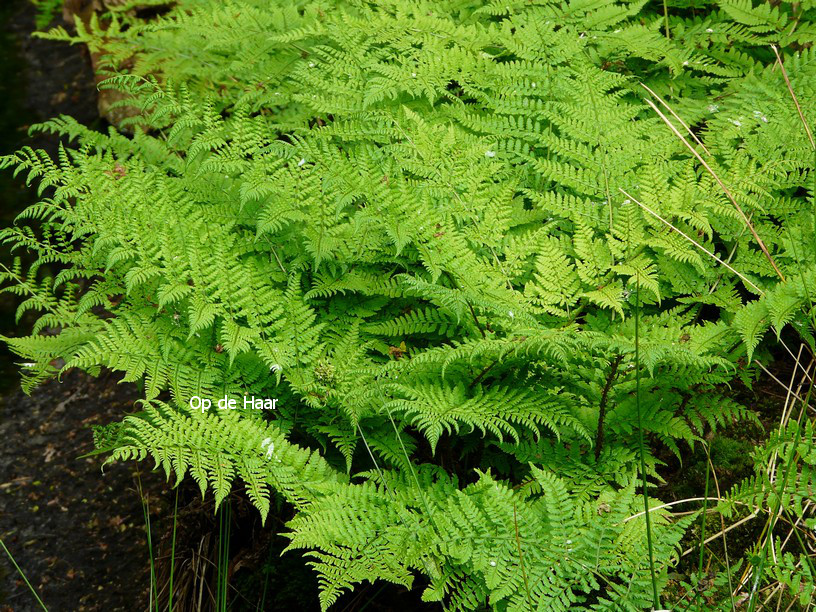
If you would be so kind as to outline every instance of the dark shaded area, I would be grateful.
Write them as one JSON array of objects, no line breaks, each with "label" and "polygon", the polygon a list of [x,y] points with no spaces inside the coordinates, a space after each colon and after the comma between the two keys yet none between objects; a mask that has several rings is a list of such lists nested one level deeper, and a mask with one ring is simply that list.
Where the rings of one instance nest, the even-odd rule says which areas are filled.
[{"label": "dark shaded area", "polygon": [[[150,584],[148,550],[140,487],[151,503],[151,512],[161,512],[160,496],[166,499],[164,474],[145,473],[146,464],[126,463],[110,465],[101,471],[102,456],[78,458],[94,449],[90,425],[110,422],[131,411],[138,392],[134,385],[117,385],[115,375],[105,373],[97,380],[73,371],[61,382],[51,381],[28,398],[19,391],[0,400],[0,513],[0,537],[50,610],[140,610]],[[35,610],[39,608],[30,591],[1,551],[0,610]]]},{"label": "dark shaded area", "polygon": [[[31,125],[62,114],[70,115],[89,126],[99,123],[96,102],[96,91],[89,59],[82,47],[33,38],[36,10],[28,0],[3,0],[0,4],[0,115],[0,155],[9,155],[24,146],[45,149],[53,156],[58,150],[58,139],[45,135],[28,136],[28,131]],[[0,172],[0,226],[8,227],[23,209],[36,201],[36,191],[25,186],[24,174],[15,178],[10,170]],[[17,335],[14,317],[17,300],[7,294],[0,294],[0,335]],[[17,384],[13,357],[4,344],[0,343],[0,390],[7,389]],[[7,266],[12,260],[7,248],[0,246],[0,262]],[[68,27],[60,18],[52,24]]]}]

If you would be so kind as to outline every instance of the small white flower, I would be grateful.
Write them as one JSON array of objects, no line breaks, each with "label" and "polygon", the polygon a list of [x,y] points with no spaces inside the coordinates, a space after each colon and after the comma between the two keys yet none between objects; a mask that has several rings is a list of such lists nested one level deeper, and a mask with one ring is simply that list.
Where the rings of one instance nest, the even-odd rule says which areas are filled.
[{"label": "small white flower", "polygon": [[302,167],[306,162],[305,158],[301,158],[298,163],[297,165],[300,167]]},{"label": "small white flower", "polygon": [[268,449],[266,453],[266,457],[267,459],[271,458],[274,452],[274,443],[270,443]]},{"label": "small white flower", "polygon": [[739,128],[742,125],[740,121],[732,119],[733,120],[729,120],[733,125]]},{"label": "small white flower", "polygon": [[485,156],[489,158],[491,158],[495,157],[496,153],[496,152],[492,150],[488,150],[485,152]]},{"label": "small white flower", "polygon": [[514,314],[513,311],[509,311],[508,314],[511,319],[514,318]]},{"label": "small white flower", "polygon": [[579,36],[579,39],[581,39],[585,37],[586,33],[582,32]]},{"label": "small white flower", "polygon": [[572,544],[572,540],[568,539],[567,541],[566,539],[566,543],[567,545],[571,545]]},{"label": "small white flower", "polygon": [[712,33],[715,31],[711,28],[707,28],[706,31],[708,33]]},{"label": "small white flower", "polygon": [[32,362],[27,362],[22,364],[21,363],[22,367],[29,368],[34,368],[36,365],[36,363]]},{"label": "small white flower", "polygon": [[266,437],[261,443],[261,448],[264,448],[272,442],[271,438]]},{"label": "small white flower", "polygon": [[715,104],[712,104],[708,106],[707,109],[709,112],[714,113],[718,111],[719,110],[719,106]]},{"label": "small white flower", "polygon": [[613,32],[616,34],[621,32],[623,30],[619,29],[617,29]]},{"label": "small white flower", "polygon": [[497,565],[496,561],[490,561],[490,566],[492,567],[496,567]]},{"label": "small white flower", "polygon": [[682,64],[683,66],[687,66],[689,65],[689,61],[684,61]]},{"label": "small white flower", "polygon": [[315,67],[315,65],[312,61],[311,63],[310,61],[309,66],[311,68]]},{"label": "small white flower", "polygon": [[280,372],[282,370],[282,366],[278,364],[274,364],[270,367],[270,371],[276,372]]},{"label": "small white flower", "polygon": [[531,85],[532,88],[536,88],[536,82],[532,82]]},{"label": "small white flower", "polygon": [[417,78],[417,74],[416,72],[412,72],[411,75],[411,76],[415,78],[416,76]]},{"label": "small white flower", "polygon": [[631,204],[631,200],[627,199],[623,201],[623,204],[626,205]]}]

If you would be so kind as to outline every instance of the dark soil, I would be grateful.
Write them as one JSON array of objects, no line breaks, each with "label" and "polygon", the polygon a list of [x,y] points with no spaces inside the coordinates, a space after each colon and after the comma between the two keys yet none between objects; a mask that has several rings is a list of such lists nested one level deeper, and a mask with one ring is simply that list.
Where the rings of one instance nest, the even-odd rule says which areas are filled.
[{"label": "dark soil", "polygon": [[[0,521],[0,537],[49,610],[141,610],[150,583],[148,549],[140,488],[153,506],[165,488],[163,474],[139,472],[136,463],[112,464],[101,471],[102,457],[79,458],[94,449],[90,425],[107,423],[130,411],[138,393],[133,385],[118,385],[110,373],[95,380],[78,373],[69,373],[61,383],[50,381],[29,398],[18,392],[5,397],[0,404]],[[29,589],[4,554],[0,553],[0,610],[35,610],[39,607]]]}]

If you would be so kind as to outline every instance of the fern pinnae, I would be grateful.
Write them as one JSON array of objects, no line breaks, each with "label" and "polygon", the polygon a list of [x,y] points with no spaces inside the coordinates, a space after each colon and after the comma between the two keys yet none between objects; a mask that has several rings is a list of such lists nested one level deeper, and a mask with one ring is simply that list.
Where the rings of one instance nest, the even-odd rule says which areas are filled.
[{"label": "fern pinnae", "polygon": [[710,166],[690,144],[671,122],[657,107],[651,100],[645,99],[645,102],[651,107],[703,166],[714,178],[718,184],[735,208],[753,236],[768,261],[781,280],[785,283],[785,277],[779,268],[751,222],[728,188]]},{"label": "fern pinnae", "polygon": [[643,209],[666,225],[674,231],[683,237],[718,263],[737,275],[741,280],[754,289],[762,296],[765,292],[748,278],[693,239],[673,225],[647,206],[639,201],[623,189],[619,189],[625,196],[634,202]]},{"label": "fern pinnae", "polygon": [[[149,23],[127,11],[105,30],[98,23],[53,37],[105,47],[112,75],[124,64],[134,74],[110,81],[141,114],[129,120],[135,134],[97,133],[63,117],[40,128],[79,142],[53,160],[30,150],[0,161],[48,187],[47,197],[0,238],[38,258],[25,279],[32,293],[4,277],[27,311],[40,310],[31,336],[8,341],[26,363],[26,389],[54,374],[55,358],[94,373],[107,366],[142,384],[148,398],[169,392],[173,403],[151,402],[99,445],[117,459],[151,458],[178,479],[187,474],[221,503],[239,478],[264,521],[279,499],[295,508],[287,536],[317,570],[322,608],[366,579],[408,585],[419,574],[428,580],[423,597],[457,611],[490,605],[501,609],[644,608],[656,602],[683,533],[699,515],[668,522],[663,504],[647,496],[665,450],[682,458],[685,445],[752,413],[732,399],[722,386],[754,374],[742,357],[766,350],[765,332],[802,324],[814,277],[809,249],[801,281],[792,275],[794,248],[812,233],[809,168],[814,153],[801,136],[795,110],[765,61],[770,41],[785,43],[785,67],[805,109],[813,100],[812,8],[748,6],[747,0],[698,3],[694,16],[673,2],[671,15],[652,3],[478,3],[443,0],[423,8],[402,2],[262,7],[258,0],[181,0]],[[280,398],[275,414],[199,413],[187,410],[190,395],[240,398],[246,393]],[[747,485],[720,502],[719,509],[768,506],[785,470],[772,488]],[[763,583],[807,575],[808,563],[771,556]],[[768,448],[785,460],[794,422]],[[783,283],[748,230],[761,236],[788,282]],[[639,82],[674,129],[639,98]],[[784,491],[798,501],[804,486],[792,475]],[[745,214],[745,219],[717,184],[720,177]],[[781,521],[800,512],[792,503],[779,511]],[[723,594],[732,567],[713,581]],[[624,520],[641,506],[648,522]],[[687,146],[696,148],[717,176],[708,172]],[[55,265],[64,268],[53,283],[44,279]],[[680,598],[672,583],[658,599]],[[799,457],[796,473],[808,474],[807,457]],[[657,217],[626,194],[635,192]]]},{"label": "fern pinnae", "polygon": [[[706,462],[706,472],[704,488],[703,505],[701,513],[701,518],[699,546],[698,577],[698,582],[703,580],[704,574],[704,564],[706,521],[707,517],[707,508],[709,492],[709,486],[710,466]],[[695,594],[693,601],[689,603],[689,607],[692,603],[696,604],[699,599],[700,594],[698,590]],[[709,450],[705,448],[706,456],[709,457]],[[726,571],[730,572],[730,568]],[[705,446],[705,442],[702,443]]]}]

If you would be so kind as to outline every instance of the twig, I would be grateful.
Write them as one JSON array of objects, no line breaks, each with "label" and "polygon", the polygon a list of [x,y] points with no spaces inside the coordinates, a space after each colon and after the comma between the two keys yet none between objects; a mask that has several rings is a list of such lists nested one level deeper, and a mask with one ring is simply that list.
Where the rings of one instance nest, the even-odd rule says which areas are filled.
[{"label": "twig", "polygon": [[623,358],[623,355],[618,355],[611,361],[611,368],[606,380],[602,393],[599,406],[599,414],[598,425],[595,444],[595,458],[596,462],[599,460],[604,440],[604,421],[606,412],[606,408],[608,400],[608,395],[620,364]]},{"label": "twig", "polygon": [[[703,543],[704,545],[709,543],[714,540],[728,532],[745,523],[757,517],[759,515],[755,512],[740,520],[726,528],[715,534],[706,539]],[[690,554],[697,547],[692,547],[682,552],[681,557]]]}]

